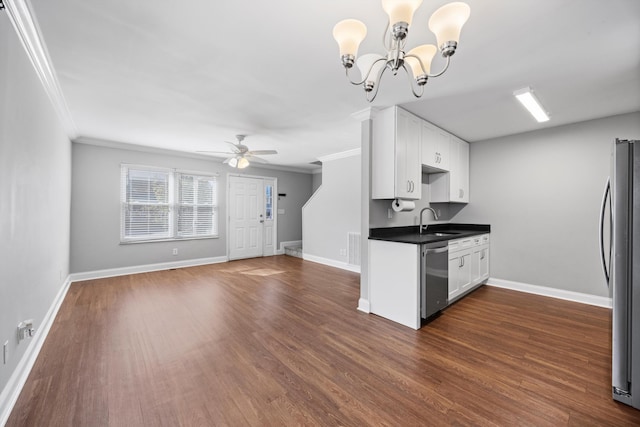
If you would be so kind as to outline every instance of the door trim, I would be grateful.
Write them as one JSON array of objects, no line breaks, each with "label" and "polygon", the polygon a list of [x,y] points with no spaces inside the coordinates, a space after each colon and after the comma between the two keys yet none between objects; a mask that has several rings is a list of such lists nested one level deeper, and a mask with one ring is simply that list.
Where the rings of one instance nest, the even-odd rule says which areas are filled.
[{"label": "door trim", "polygon": [[[273,212],[274,218],[273,233],[274,251],[273,255],[278,255],[278,242],[277,238],[278,222],[278,216],[277,212],[278,206],[278,178],[269,176],[264,176],[235,173],[229,172],[226,177],[226,219],[225,223],[226,231],[226,253],[227,259],[229,259],[230,251],[230,237],[229,235],[231,227],[230,225],[231,221],[230,201],[231,177],[259,179],[263,181],[263,192],[264,190],[264,182],[268,180],[273,182],[274,187],[273,191],[274,195],[273,200]],[[264,253],[264,248],[265,240],[263,235],[263,255]]]}]

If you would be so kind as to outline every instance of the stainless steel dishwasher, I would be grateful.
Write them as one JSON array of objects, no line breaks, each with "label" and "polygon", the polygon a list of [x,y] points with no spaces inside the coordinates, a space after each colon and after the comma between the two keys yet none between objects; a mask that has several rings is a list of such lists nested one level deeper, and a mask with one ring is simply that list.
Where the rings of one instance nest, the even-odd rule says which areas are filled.
[{"label": "stainless steel dishwasher", "polygon": [[422,244],[421,255],[421,269],[420,273],[421,293],[421,318],[427,319],[440,311],[447,306],[448,290],[448,241],[444,241],[426,244]]}]

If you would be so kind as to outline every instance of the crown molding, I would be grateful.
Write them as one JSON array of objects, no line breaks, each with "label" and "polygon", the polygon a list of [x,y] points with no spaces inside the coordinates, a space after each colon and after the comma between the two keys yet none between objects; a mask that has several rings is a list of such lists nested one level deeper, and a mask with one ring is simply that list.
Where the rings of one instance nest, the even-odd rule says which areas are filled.
[{"label": "crown molding", "polygon": [[349,150],[342,152],[332,154],[320,157],[317,159],[323,163],[334,160],[346,158],[359,155],[361,154],[361,148],[357,148],[355,149]]},{"label": "crown molding", "polygon": [[70,140],[77,138],[77,129],[70,113],[49,56],[36,19],[31,6],[29,0],[2,0],[11,22],[47,94],[53,105]]},{"label": "crown molding", "polygon": [[370,120],[374,119],[377,113],[379,112],[380,108],[376,107],[368,107],[368,108],[355,112],[351,114],[351,117],[357,121],[361,122],[366,120]]},{"label": "crown molding", "polygon": [[[222,157],[217,157],[205,154],[168,149],[122,142],[94,137],[81,136],[72,140],[73,143],[89,145],[117,149],[175,156],[211,161],[215,163],[221,163],[226,159]],[[307,168],[283,165],[265,164],[255,162],[250,165],[252,169],[265,169],[308,174],[312,174],[317,167],[312,169]]]}]

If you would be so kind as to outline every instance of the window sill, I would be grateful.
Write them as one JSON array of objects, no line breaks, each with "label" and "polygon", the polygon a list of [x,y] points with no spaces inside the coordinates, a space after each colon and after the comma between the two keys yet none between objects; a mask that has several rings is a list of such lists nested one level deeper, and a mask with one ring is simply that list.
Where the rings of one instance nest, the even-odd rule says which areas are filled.
[{"label": "window sill", "polygon": [[169,242],[175,242],[195,240],[219,239],[219,235],[215,236],[192,237],[176,238],[151,239],[138,240],[120,241],[119,245],[133,245],[143,243]]}]

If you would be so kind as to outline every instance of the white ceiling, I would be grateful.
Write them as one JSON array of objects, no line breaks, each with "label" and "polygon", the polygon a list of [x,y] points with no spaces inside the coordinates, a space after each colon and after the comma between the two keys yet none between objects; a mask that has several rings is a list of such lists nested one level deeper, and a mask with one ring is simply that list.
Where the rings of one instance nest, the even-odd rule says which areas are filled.
[{"label": "white ceiling", "polygon": [[[236,134],[249,134],[245,143],[255,150],[276,149],[280,154],[268,157],[273,164],[308,168],[318,157],[359,147],[359,125],[350,115],[369,107],[361,87],[352,86],[346,81],[332,33],[333,24],[348,17],[363,20],[369,31],[359,53],[382,52],[381,39],[387,19],[378,0],[255,0],[251,1],[161,0],[31,0],[32,10],[38,22],[79,136],[191,152],[202,150],[228,150],[223,141],[233,141]],[[441,77],[429,80],[424,98],[414,99],[402,70],[396,77],[385,73],[375,106],[403,104],[407,109],[468,141],[473,141],[640,110],[640,0],[466,0],[472,10],[449,70]],[[408,48],[435,41],[426,24],[431,13],[447,0],[426,0],[416,14],[408,38]],[[514,100],[512,91],[530,85],[551,114],[551,121],[540,126]]]}]

